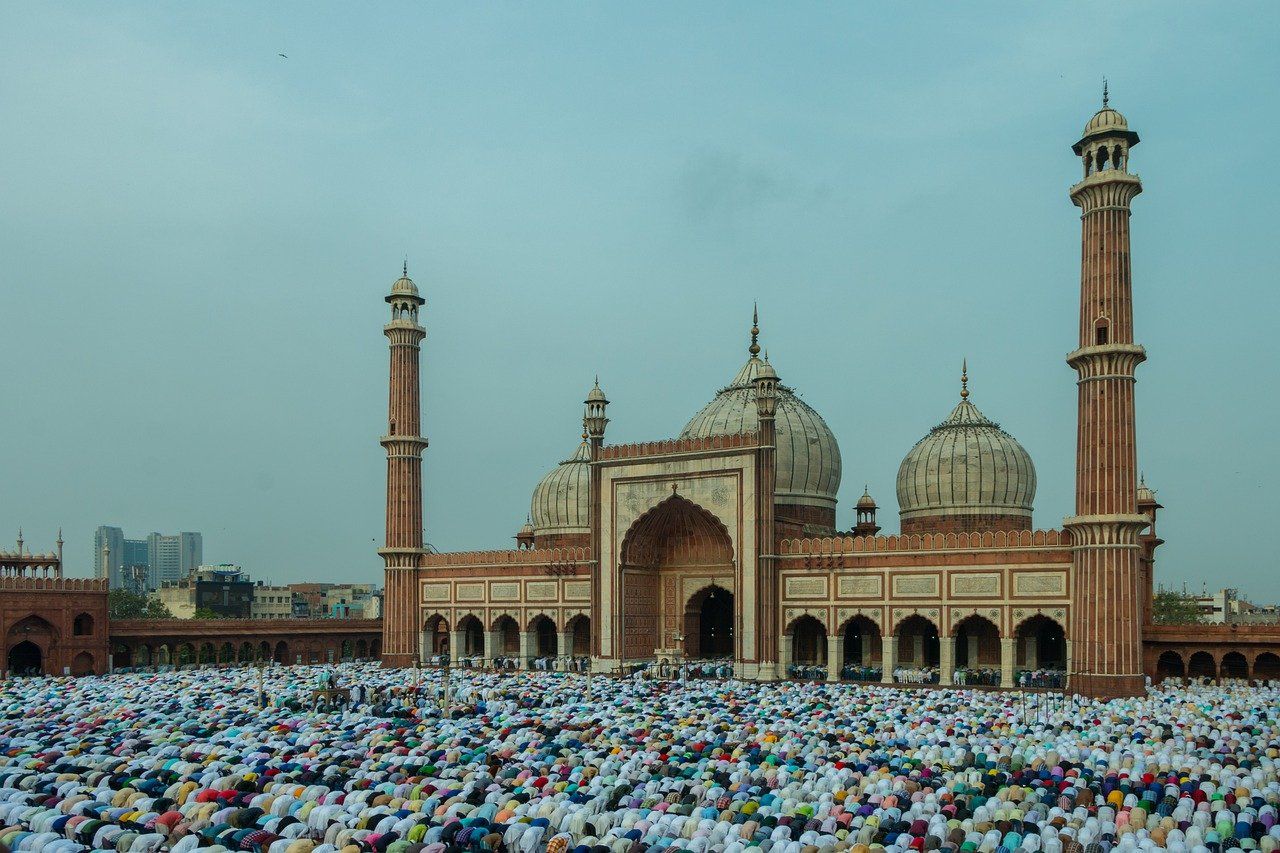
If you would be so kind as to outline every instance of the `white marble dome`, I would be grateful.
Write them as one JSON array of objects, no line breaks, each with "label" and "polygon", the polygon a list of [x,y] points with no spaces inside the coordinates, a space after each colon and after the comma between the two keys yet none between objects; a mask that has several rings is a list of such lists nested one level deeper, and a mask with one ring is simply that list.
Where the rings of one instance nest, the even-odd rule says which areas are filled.
[{"label": "white marble dome", "polygon": [[[841,478],[841,456],[835,437],[821,416],[786,386],[779,385],[775,426],[776,434],[776,500],[778,504],[819,506],[834,509]],[[685,425],[679,438],[696,438],[752,432],[758,429],[758,417],[753,382],[765,364],[753,354],[729,384]]]},{"label": "white marble dome", "polygon": [[985,416],[965,397],[944,421],[936,426],[914,446],[901,463],[897,478],[897,495],[902,519],[955,515],[998,515],[1031,517],[1036,487],[1036,473],[1030,456],[1014,438]]},{"label": "white marble dome", "polygon": [[590,449],[585,437],[574,454],[560,463],[540,481],[533,492],[530,517],[536,535],[582,533],[589,532],[590,507],[589,494],[590,475],[589,471]]}]

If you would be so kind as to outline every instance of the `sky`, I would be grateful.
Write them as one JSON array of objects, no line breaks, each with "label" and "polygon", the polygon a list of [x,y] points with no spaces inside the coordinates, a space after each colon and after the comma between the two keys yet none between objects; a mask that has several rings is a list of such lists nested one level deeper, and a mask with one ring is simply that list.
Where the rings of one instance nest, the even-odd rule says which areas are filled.
[{"label": "sky", "polygon": [[538,479],[577,446],[583,397],[597,374],[610,399],[610,444],[673,437],[745,361],[752,301],[759,301],[762,340],[783,380],[822,414],[840,441],[844,466],[837,523],[847,529],[865,483],[881,506],[881,524],[896,531],[895,473],[904,454],[958,402],[960,360],[968,358],[972,401],[1025,445],[1037,465],[1036,526],[1055,527],[1073,510],[1076,377],[1064,360],[1077,335],[1080,220],[1066,193],[1081,171],[1069,148],[1100,103],[1102,79],[1142,140],[1131,161],[1145,183],[1132,217],[1136,339],[1149,351],[1137,382],[1139,463],[1163,504],[1156,580],[1172,587],[1235,586],[1258,601],[1275,601],[1276,550],[1267,545],[1280,475],[1276,401],[1280,98],[1280,5],[1272,3],[543,4],[86,3],[0,4],[0,542],[24,529],[31,548],[49,551],[61,526],[69,575],[90,575],[94,527],[118,524],[129,534],[201,530],[206,562],[235,562],[265,581],[380,581],[385,490],[386,294],[404,262],[426,298],[423,361],[425,528],[439,550],[511,547]]}]

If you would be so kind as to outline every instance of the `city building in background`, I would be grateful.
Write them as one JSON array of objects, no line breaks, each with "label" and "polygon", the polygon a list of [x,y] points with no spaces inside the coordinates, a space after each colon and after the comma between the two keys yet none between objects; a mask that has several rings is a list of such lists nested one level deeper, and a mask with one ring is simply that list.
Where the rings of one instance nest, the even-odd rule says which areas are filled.
[{"label": "city building in background", "polygon": [[[94,535],[94,577],[107,579],[111,589],[136,587],[136,572],[129,572],[125,569],[139,566],[150,567],[146,539],[127,539],[121,528],[104,525],[97,528]],[[107,549],[107,560],[103,560],[104,548]],[[149,580],[144,580],[144,586],[149,586]]]},{"label": "city building in background", "polygon": [[184,532],[173,535],[151,533],[144,539],[128,539],[120,527],[103,525],[97,528],[94,535],[94,577],[107,579],[111,589],[126,589],[138,593],[155,592],[164,582],[178,582],[189,576],[203,561],[202,535],[198,532]]},{"label": "city building in background", "polygon": [[382,611],[382,592],[373,584],[298,583],[289,585],[293,598],[293,616],[300,618],[380,618]]},{"label": "city building in background", "polygon": [[292,618],[294,614],[292,593],[288,586],[271,585],[258,580],[252,588],[251,618],[258,619],[281,619]]},{"label": "city building in background", "polygon": [[1258,605],[1240,597],[1239,589],[1225,588],[1211,594],[1205,589],[1195,598],[1195,602],[1205,622],[1212,624],[1280,624],[1280,605]]},{"label": "city building in background", "polygon": [[198,612],[211,613],[221,618],[251,618],[254,599],[254,585],[250,578],[239,566],[224,564],[212,566],[200,566],[185,579],[177,582],[162,584],[155,594],[175,617],[185,619],[195,618]]},{"label": "city building in background", "polygon": [[203,564],[203,550],[202,535],[198,532],[182,532],[172,535],[153,533],[148,536],[147,543],[150,584],[152,589],[158,589],[162,584],[181,582]]}]

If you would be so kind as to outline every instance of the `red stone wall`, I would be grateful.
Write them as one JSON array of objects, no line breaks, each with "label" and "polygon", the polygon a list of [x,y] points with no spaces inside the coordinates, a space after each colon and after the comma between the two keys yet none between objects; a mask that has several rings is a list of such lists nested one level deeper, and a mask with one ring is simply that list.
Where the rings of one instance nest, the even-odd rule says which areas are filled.
[{"label": "red stone wall", "polygon": [[590,544],[590,533],[572,534],[565,533],[561,534],[550,534],[534,535],[534,549],[575,548],[588,548]]},{"label": "red stone wall", "polygon": [[830,535],[835,532],[836,512],[834,508],[805,505],[775,504],[776,523],[780,528],[784,525],[797,531],[794,535],[804,535],[806,529],[810,531],[809,535],[822,534]]},{"label": "red stone wall", "polygon": [[1032,520],[1029,516],[1000,514],[974,514],[970,515],[942,515],[901,519],[901,533],[906,534],[943,533],[965,533],[995,531],[1011,532],[1032,529]]},{"label": "red stone wall", "polygon": [[[0,583],[0,637],[3,641],[0,670],[8,671],[9,652],[16,645],[28,639],[41,649],[43,673],[61,676],[68,667],[73,674],[99,674],[108,671],[108,621],[107,588],[105,581],[84,581],[73,579],[36,579],[12,578]],[[75,621],[82,613],[88,616],[89,633],[76,635]]]}]

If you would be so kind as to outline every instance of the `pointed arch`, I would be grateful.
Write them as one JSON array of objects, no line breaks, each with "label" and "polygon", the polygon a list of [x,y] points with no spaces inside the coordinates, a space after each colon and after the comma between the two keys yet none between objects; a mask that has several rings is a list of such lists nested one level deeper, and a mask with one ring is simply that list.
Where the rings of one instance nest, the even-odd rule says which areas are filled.
[{"label": "pointed arch", "polygon": [[1175,651],[1167,650],[1160,654],[1156,666],[1156,680],[1161,681],[1168,678],[1176,678],[1180,679],[1186,677],[1186,669],[1182,656]]},{"label": "pointed arch", "polygon": [[681,602],[662,590],[659,577],[664,570],[698,568],[714,576],[732,577],[735,558],[732,538],[722,522],[707,509],[673,491],[671,495],[640,515],[629,528],[619,550],[623,618],[624,658],[633,659],[650,659],[658,648],[669,648],[678,643],[674,636],[683,608],[685,619],[685,634],[689,636],[688,599]]},{"label": "pointed arch", "polygon": [[651,568],[670,566],[715,566],[732,565],[734,558],[732,539],[726,527],[712,512],[674,492],[673,494],[637,518],[626,533],[620,551],[623,566]]}]

